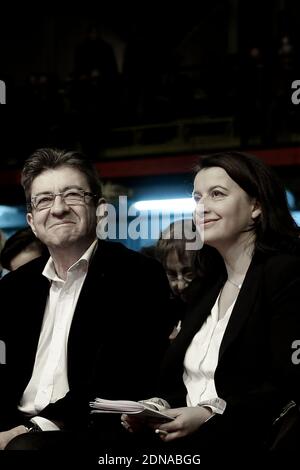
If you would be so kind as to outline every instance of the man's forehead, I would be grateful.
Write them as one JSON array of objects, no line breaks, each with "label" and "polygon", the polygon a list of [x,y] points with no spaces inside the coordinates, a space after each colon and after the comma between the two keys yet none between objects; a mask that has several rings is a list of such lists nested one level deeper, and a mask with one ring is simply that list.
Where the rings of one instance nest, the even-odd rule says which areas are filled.
[{"label": "man's forehead", "polygon": [[43,190],[47,191],[52,190],[58,190],[62,191],[66,189],[71,188],[88,189],[87,183],[87,179],[84,173],[79,170],[75,168],[69,167],[60,167],[58,168],[45,170],[34,178],[32,185],[32,191],[39,191]]}]

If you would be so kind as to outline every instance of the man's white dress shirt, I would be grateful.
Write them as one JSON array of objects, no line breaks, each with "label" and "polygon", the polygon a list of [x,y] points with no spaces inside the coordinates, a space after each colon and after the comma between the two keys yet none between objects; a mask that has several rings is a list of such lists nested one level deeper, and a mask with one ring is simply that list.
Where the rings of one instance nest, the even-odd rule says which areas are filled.
[{"label": "man's white dress shirt", "polygon": [[[88,266],[97,245],[96,239],[78,261],[73,264],[67,271],[67,277],[65,281],[59,278],[55,270],[54,263],[50,256],[42,274],[50,281],[51,285],[44,315],[33,371],[31,378],[24,392],[18,409],[30,417],[36,415],[48,405],[64,397],[69,390],[67,353],[69,332],[77,302],[88,270]],[[48,420],[38,416],[31,419],[44,430],[55,430],[59,428]]]}]

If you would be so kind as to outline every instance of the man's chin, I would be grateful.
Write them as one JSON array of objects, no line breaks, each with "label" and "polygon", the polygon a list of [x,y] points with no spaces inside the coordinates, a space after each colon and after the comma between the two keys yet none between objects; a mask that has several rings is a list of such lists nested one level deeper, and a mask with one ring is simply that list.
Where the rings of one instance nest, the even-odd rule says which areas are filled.
[{"label": "man's chin", "polygon": [[59,237],[58,237],[48,242],[47,245],[52,248],[59,249],[64,249],[74,245],[74,242],[76,242],[72,237],[65,235],[67,236]]}]

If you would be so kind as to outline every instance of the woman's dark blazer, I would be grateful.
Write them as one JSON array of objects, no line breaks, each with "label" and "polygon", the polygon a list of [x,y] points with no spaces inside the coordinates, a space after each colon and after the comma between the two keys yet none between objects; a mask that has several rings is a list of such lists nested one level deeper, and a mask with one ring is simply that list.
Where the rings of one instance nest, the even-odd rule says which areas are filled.
[{"label": "woman's dark blazer", "polygon": [[[224,415],[231,422],[243,423],[247,426],[250,421],[259,429],[270,425],[285,404],[291,399],[300,404],[300,366],[295,359],[295,341],[300,339],[300,257],[281,253],[263,254],[257,253],[252,260],[233,310],[220,347],[218,364],[215,374],[215,385],[218,396],[228,402]],[[181,331],[169,349],[162,366],[162,391],[173,407],[186,406],[186,390],[182,381],[183,363],[186,351],[194,336],[199,330],[210,313],[224,282],[224,277],[209,285],[199,285],[199,296],[187,313],[182,325]]]},{"label": "woman's dark blazer", "polygon": [[[77,428],[80,418],[87,419],[89,415],[88,401],[96,396],[114,399],[140,399],[155,393],[157,377],[161,359],[169,343],[168,339],[172,324],[169,317],[169,285],[162,266],[154,260],[126,248],[122,244],[105,241],[100,241],[91,263],[78,300],[71,326],[68,341],[68,377],[70,390],[64,398],[48,406],[41,412],[41,416],[72,426],[73,420]],[[0,281],[1,312],[0,319],[0,338],[6,345],[6,363],[0,365],[0,431],[20,423],[21,417],[18,413],[17,406],[31,377],[50,284],[48,280],[41,274],[45,265],[45,260],[37,259],[9,274]]]}]

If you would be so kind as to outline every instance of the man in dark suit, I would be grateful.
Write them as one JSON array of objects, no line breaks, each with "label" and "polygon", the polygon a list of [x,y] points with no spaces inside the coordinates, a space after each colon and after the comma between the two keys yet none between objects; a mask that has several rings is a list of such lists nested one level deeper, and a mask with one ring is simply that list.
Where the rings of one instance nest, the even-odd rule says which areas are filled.
[{"label": "man in dark suit", "polygon": [[95,169],[80,153],[41,148],[25,162],[22,177],[28,208],[27,220],[36,236],[48,247],[50,259],[38,258],[6,276],[1,282],[0,291],[1,303],[7,307],[7,312],[2,312],[0,334],[6,346],[6,364],[1,364],[0,415],[0,449],[5,448],[12,439],[16,442],[22,437],[23,444],[17,448],[33,448],[29,437],[37,437],[36,431],[50,439],[59,434],[51,431],[87,429],[90,422],[88,401],[98,396],[114,399],[140,399],[155,392],[155,376],[169,336],[168,311],[169,288],[163,269],[156,261],[129,250],[120,244],[96,239],[96,209],[101,201],[101,188]]}]

